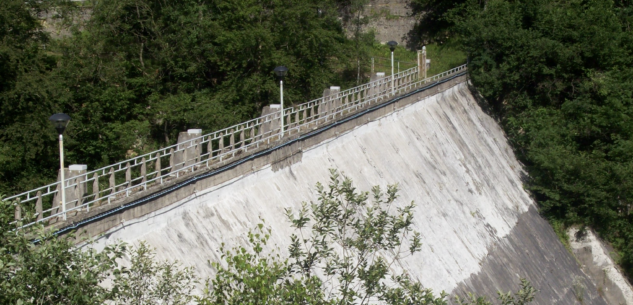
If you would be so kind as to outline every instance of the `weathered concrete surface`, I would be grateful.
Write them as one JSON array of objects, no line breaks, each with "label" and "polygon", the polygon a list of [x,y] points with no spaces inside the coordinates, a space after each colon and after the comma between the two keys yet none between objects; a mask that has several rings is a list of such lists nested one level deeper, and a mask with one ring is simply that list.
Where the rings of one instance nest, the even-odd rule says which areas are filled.
[{"label": "weathered concrete surface", "polygon": [[406,270],[426,287],[439,291],[456,292],[472,290],[477,293],[493,294],[498,289],[508,290],[517,286],[519,277],[528,277],[537,289],[546,291],[536,304],[574,304],[578,301],[569,294],[574,281],[584,283],[586,290],[585,304],[606,304],[597,296],[596,289],[579,270],[547,224],[533,211],[534,203],[521,186],[522,171],[497,124],[479,108],[464,82],[439,94],[420,93],[421,101],[405,107],[377,120],[325,139],[309,147],[304,146],[285,166],[252,166],[259,169],[218,185],[204,188],[193,186],[192,195],[160,210],[132,220],[125,220],[98,240],[98,246],[120,239],[132,243],[144,240],[156,248],[160,259],[177,259],[195,267],[202,276],[213,275],[208,261],[220,261],[219,249],[221,242],[230,245],[245,244],[246,232],[264,219],[272,229],[271,243],[286,250],[291,231],[284,215],[284,208],[298,209],[302,201],[315,200],[314,183],[328,181],[328,168],[337,168],[353,179],[359,189],[368,190],[376,184],[400,183],[400,203],[416,202],[414,226],[421,234],[424,245],[421,252],[400,261],[395,271]]},{"label": "weathered concrete surface", "polygon": [[540,217],[534,207],[530,207],[529,211],[520,216],[517,223],[508,235],[494,244],[490,249],[485,259],[480,262],[481,270],[473,274],[456,288],[451,294],[463,296],[472,290],[482,295],[495,296],[498,290],[505,292],[519,290],[520,277],[528,279],[538,291],[534,304],[621,304],[619,303],[607,303],[599,296],[598,291],[593,283],[579,268],[577,263],[560,242],[550,225]]},{"label": "weathered concrete surface", "polygon": [[633,304],[633,290],[631,286],[618,269],[610,255],[610,251],[595,234],[591,229],[579,232],[578,228],[572,227],[567,232],[570,239],[570,244],[575,256],[580,264],[583,272],[591,277],[596,285],[599,292],[607,300],[609,304]]},{"label": "weathered concrete surface", "polygon": [[[397,42],[401,45],[406,45],[408,41],[409,32],[414,29],[417,21],[412,12],[410,5],[411,0],[371,0],[364,8],[362,15],[369,18],[368,24],[364,25],[361,30],[365,32],[371,29],[375,30],[375,37],[378,42],[385,43],[392,40]],[[349,24],[345,27],[348,35],[352,36],[355,30],[353,25]]]}]

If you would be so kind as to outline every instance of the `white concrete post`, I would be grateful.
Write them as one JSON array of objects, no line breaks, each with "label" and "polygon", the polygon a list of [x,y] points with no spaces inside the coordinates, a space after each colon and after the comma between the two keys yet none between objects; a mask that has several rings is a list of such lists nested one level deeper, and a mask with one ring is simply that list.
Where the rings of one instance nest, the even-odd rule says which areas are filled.
[{"label": "white concrete post", "polygon": [[329,96],[330,102],[330,107],[332,115],[332,118],[335,118],[337,109],[341,106],[341,101],[339,95],[340,90],[340,86],[330,86]]},{"label": "white concrete post", "polygon": [[93,176],[93,191],[95,203],[95,205],[99,205],[100,201],[99,200],[99,178],[96,172]]},{"label": "white concrete post", "polygon": [[132,182],[131,181],[131,167],[129,162],[126,163],[126,168],[125,177],[127,188],[129,188],[130,187]]},{"label": "white concrete post", "polygon": [[391,67],[392,85],[392,95],[395,95],[395,83],[394,66],[394,51],[392,51],[391,54]]},{"label": "white concrete post", "polygon": [[66,220],[66,206],[65,185],[65,175],[64,164],[63,143],[63,135],[59,134],[60,159],[61,183],[61,187],[60,187],[62,202],[62,206],[63,220]]},{"label": "white concrete post", "polygon": [[281,126],[281,137],[285,136],[284,135],[284,111],[283,92],[283,80],[280,80],[280,99],[281,111],[280,109],[281,118],[280,122]]},{"label": "white concrete post", "polygon": [[37,216],[36,220],[39,221],[43,218],[42,197],[41,191],[39,191],[37,192],[36,211]]},{"label": "white concrete post", "polygon": [[111,166],[109,173],[109,186],[111,191],[110,195],[116,192],[116,186],[115,173],[113,168]]},{"label": "white concrete post", "polygon": [[426,59],[426,48],[424,45],[422,49],[418,51],[418,78],[421,79],[425,79],[427,74],[426,71],[427,71],[426,64],[427,60]]},{"label": "white concrete post", "polygon": [[160,177],[161,175],[161,166],[160,153],[157,153],[156,156],[155,166],[155,170],[157,174],[156,173],[156,178]]},{"label": "white concrete post", "polygon": [[421,63],[420,63],[423,67],[423,79],[426,79],[427,77],[427,64],[426,66],[427,61],[426,57],[427,57],[426,51],[426,47],[424,46],[423,45],[422,54]]},{"label": "white concrete post", "polygon": [[20,201],[19,197],[15,203],[14,202],[15,208],[15,212],[14,217],[17,223],[17,226],[19,226],[21,225],[20,220],[21,222],[21,210]]},{"label": "white concrete post", "polygon": [[74,178],[72,182],[76,184],[74,192],[74,198],[69,199],[72,201],[76,200],[76,203],[69,206],[71,209],[75,207],[83,205],[83,197],[85,190],[85,182],[86,178],[85,174],[87,171],[87,165],[83,164],[74,164],[69,166],[69,179]]}]

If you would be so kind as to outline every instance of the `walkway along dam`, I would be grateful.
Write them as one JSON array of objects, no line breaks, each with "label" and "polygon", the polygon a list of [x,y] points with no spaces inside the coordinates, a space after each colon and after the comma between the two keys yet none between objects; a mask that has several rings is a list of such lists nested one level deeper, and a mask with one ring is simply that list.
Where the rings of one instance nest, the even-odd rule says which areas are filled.
[{"label": "walkway along dam", "polygon": [[[520,278],[527,278],[538,291],[534,304],[603,304],[627,303],[627,290],[611,283],[598,283],[581,269],[581,264],[562,245],[551,227],[538,213],[536,205],[521,185],[526,176],[498,124],[481,109],[469,86],[465,65],[429,78],[423,78],[425,68],[421,66],[390,77],[375,75],[370,83],[344,91],[336,87],[326,89],[322,98],[284,110],[283,120],[286,130],[281,134],[279,109],[275,105],[265,108],[262,117],[204,136],[196,129],[182,133],[176,145],[93,171],[77,166],[68,169],[69,177],[64,184],[68,200],[63,208],[58,202],[60,182],[8,198],[20,201],[16,207],[16,222],[24,227],[39,221],[58,229],[60,234],[77,229],[96,237],[96,248],[118,241],[133,243],[145,241],[157,250],[157,259],[177,260],[195,267],[200,276],[212,276],[214,272],[208,261],[221,261],[219,249],[223,242],[229,247],[248,243],[246,233],[264,220],[273,230],[269,245],[287,250],[292,230],[284,214],[286,208],[299,209],[302,202],[316,201],[315,183],[328,181],[330,168],[336,169],[352,179],[359,190],[368,190],[374,185],[399,184],[399,203],[403,205],[415,200],[414,229],[422,234],[422,251],[400,261],[393,271],[405,271],[438,294],[442,290],[452,295],[472,292],[494,298],[497,291],[517,290]],[[34,219],[24,219],[27,210],[35,213]]]}]

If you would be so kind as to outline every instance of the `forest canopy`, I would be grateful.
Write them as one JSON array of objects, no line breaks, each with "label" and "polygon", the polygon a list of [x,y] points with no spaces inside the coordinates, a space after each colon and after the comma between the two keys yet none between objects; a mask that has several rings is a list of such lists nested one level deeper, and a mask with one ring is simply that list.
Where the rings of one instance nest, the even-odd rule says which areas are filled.
[{"label": "forest canopy", "polygon": [[[304,102],[319,95],[327,86],[355,84],[367,60],[367,49],[374,44],[373,34],[357,33],[348,38],[339,19],[339,10],[354,15],[361,1],[271,0],[262,1],[244,0],[166,0],[162,1],[138,0],[87,1],[77,5],[67,0],[7,0],[0,9],[0,117],[0,191],[11,194],[51,182],[55,179],[58,159],[55,133],[46,120],[52,113],[63,112],[71,114],[72,122],[66,132],[67,163],[87,164],[91,168],[112,163],[133,155],[175,142],[178,132],[191,128],[214,130],[257,116],[263,106],[279,99],[278,85],[272,71],[276,66],[284,65],[289,68],[284,94],[286,103]],[[53,40],[42,22],[53,20],[46,25],[62,32]],[[361,25],[362,20],[351,19],[350,26]]]},{"label": "forest canopy", "polygon": [[474,88],[484,97],[492,112],[500,120],[517,155],[523,162],[529,174],[527,186],[535,197],[542,213],[558,228],[574,225],[585,225],[594,228],[618,250],[620,262],[629,275],[633,274],[633,68],[633,35],[631,27],[633,20],[633,9],[631,1],[563,1],[541,0],[509,1],[501,0],[477,1],[458,1],[440,17],[447,22],[447,32],[453,33],[455,41],[469,56],[469,71]]}]

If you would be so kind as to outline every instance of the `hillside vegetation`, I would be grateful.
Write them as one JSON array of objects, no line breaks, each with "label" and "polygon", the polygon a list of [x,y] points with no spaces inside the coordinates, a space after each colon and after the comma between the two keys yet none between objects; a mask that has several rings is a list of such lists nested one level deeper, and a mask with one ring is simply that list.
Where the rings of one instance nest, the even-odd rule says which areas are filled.
[{"label": "hillside vegetation", "polygon": [[[63,112],[71,114],[72,120],[66,133],[67,164],[87,164],[91,168],[112,163],[142,152],[175,142],[178,132],[191,128],[214,130],[257,116],[263,106],[279,99],[279,88],[272,69],[282,64],[289,68],[284,94],[286,103],[304,102],[320,95],[323,89],[331,85],[351,86],[367,73],[368,54],[374,43],[372,34],[360,33],[347,37],[339,20],[339,9],[352,16],[358,8],[357,1],[254,0],[174,1],[127,0],[89,1],[82,3],[92,11],[90,19],[82,20],[77,6],[67,0],[6,0],[0,8],[0,117],[0,192],[11,194],[55,181],[58,165],[56,135],[47,120],[52,113]],[[71,35],[52,40],[37,17],[53,14]]]},{"label": "hillside vegetation", "polygon": [[452,1],[415,0],[417,7],[435,12],[421,21],[442,20],[439,26],[421,35],[430,41],[446,41],[446,36],[468,54],[470,60],[469,69],[473,84],[486,100],[492,113],[500,120],[518,157],[523,161],[530,176],[527,186],[536,198],[541,211],[563,235],[562,228],[572,225],[586,225],[595,229],[617,249],[617,258],[629,276],[633,275],[633,64],[633,2],[609,0],[575,1],[532,0],[518,1],[491,0],[487,1]]}]

